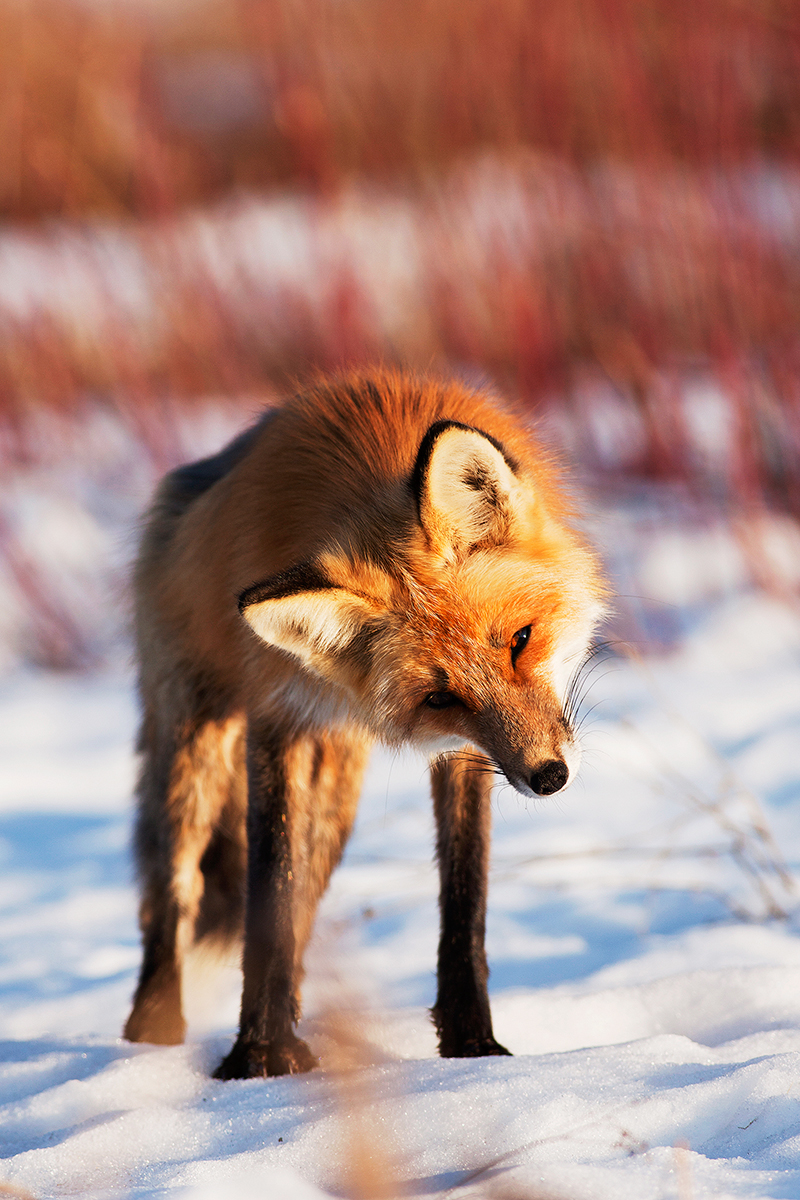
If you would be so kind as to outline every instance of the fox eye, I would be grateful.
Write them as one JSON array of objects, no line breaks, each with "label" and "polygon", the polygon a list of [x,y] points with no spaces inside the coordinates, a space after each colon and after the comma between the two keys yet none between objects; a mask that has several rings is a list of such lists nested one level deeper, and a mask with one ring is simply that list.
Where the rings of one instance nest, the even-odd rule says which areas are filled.
[{"label": "fox eye", "polygon": [[437,691],[429,694],[425,697],[424,704],[429,707],[435,709],[442,709],[462,704],[461,700],[453,693],[449,691]]},{"label": "fox eye", "polygon": [[512,665],[515,664],[518,657],[528,642],[531,631],[531,626],[529,625],[515,632],[510,643]]}]

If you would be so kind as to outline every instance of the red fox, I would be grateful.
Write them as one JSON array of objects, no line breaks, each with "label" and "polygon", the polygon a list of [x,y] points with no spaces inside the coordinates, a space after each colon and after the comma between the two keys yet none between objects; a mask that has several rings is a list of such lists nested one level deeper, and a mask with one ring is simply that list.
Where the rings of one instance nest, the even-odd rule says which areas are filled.
[{"label": "red fox", "polygon": [[551,465],[524,424],[489,395],[460,384],[377,370],[321,380],[268,414],[216,456],[176,469],[160,485],[146,528],[135,574],[142,756],[136,847],[142,894],[143,965],[125,1035],[129,1040],[176,1044],[184,1038],[180,968],[191,944],[244,937],[241,1018],[237,1040],[215,1074],[222,1079],[304,1072],[317,1062],[296,1031],[303,954],[321,897],[352,829],[365,761],[374,742],[420,747],[430,754],[441,891],[437,997],[432,1012],[443,1057],[508,1054],[492,1035],[484,944],[491,779],[496,770],[525,795],[550,795],[570,783],[580,760],[568,700],[570,678],[581,664],[603,605],[604,587],[596,559],[577,531]]}]

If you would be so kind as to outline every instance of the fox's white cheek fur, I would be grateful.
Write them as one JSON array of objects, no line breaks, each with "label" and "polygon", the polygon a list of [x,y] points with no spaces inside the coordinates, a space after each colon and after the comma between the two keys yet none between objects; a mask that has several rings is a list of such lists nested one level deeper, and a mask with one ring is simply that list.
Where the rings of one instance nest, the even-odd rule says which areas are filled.
[{"label": "fox's white cheek fur", "polygon": [[550,675],[554,691],[562,707],[565,703],[570,683],[575,673],[582,663],[589,649],[593,633],[602,615],[602,608],[598,605],[588,614],[577,632],[573,628],[561,640],[556,652],[550,660]]},{"label": "fox's white cheek fur", "polygon": [[467,739],[455,734],[435,734],[419,739],[414,739],[416,746],[425,753],[433,757],[447,752],[460,750],[471,743]]},{"label": "fox's white cheek fur", "polygon": [[563,640],[557,652],[552,656],[549,666],[549,673],[554,692],[562,708],[565,703],[570,682],[585,656],[588,648],[588,636],[583,634]]},{"label": "fox's white cheek fur", "polygon": [[569,772],[568,779],[561,791],[563,791],[570,786],[577,775],[580,765],[582,757],[582,751],[580,745],[571,738],[562,745],[561,750],[562,755]]}]

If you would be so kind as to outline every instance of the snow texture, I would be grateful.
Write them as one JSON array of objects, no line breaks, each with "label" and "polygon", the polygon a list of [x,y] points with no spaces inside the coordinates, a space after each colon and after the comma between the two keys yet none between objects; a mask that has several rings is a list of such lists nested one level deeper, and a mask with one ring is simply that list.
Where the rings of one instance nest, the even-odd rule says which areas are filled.
[{"label": "snow texture", "polygon": [[0,684],[0,853],[1,857],[0,1176],[13,1194],[38,1197],[317,1200],[322,1196],[487,1196],[558,1200],[800,1197],[800,937],[795,879],[800,871],[800,621],[796,609],[748,586],[736,540],[714,527],[642,526],[642,508],[620,507],[600,521],[622,591],[625,554],[637,544],[636,586],[650,596],[650,619],[664,628],[664,652],[643,658],[632,649],[600,659],[588,701],[581,780],[563,795],[531,803],[504,786],[496,789],[488,941],[495,1033],[515,1054],[509,1059],[439,1060],[427,1010],[433,1000],[438,908],[425,763],[412,756],[375,755],[355,834],[324,901],[310,954],[301,1032],[321,1058],[322,1068],[304,1077],[222,1083],[209,1077],[236,1029],[239,978],[236,964],[192,963],[188,973],[190,1040],[180,1048],[135,1047],[119,1039],[139,965],[136,901],[129,851],[135,703],[125,672],[79,677],[13,669]]}]

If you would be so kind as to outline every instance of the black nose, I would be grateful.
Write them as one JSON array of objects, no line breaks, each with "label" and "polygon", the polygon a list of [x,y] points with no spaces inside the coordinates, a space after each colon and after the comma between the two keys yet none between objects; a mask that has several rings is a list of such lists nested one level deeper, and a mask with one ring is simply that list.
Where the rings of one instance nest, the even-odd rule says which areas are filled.
[{"label": "black nose", "polygon": [[530,785],[534,792],[541,796],[550,795],[562,789],[568,781],[569,772],[565,762],[558,760],[551,760],[546,762],[536,771],[531,776]]}]

